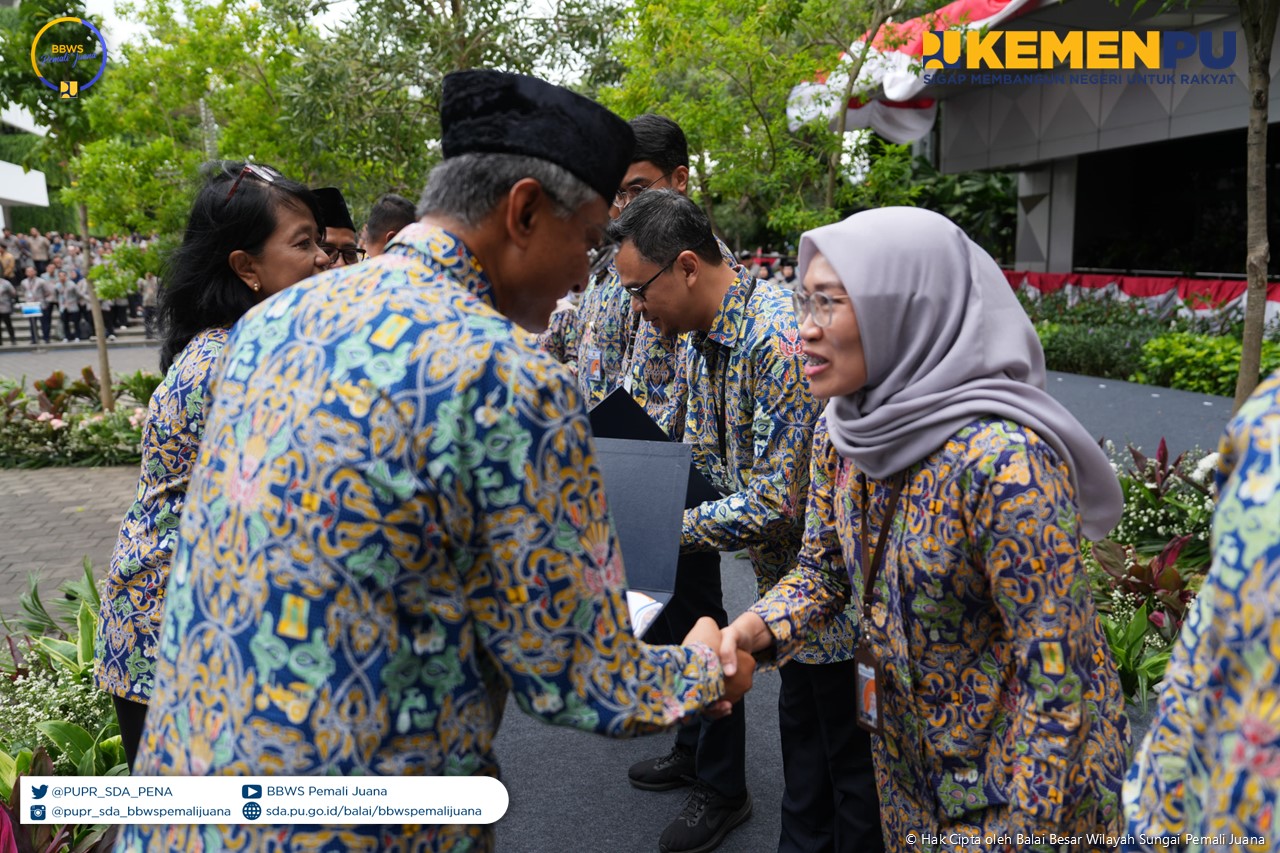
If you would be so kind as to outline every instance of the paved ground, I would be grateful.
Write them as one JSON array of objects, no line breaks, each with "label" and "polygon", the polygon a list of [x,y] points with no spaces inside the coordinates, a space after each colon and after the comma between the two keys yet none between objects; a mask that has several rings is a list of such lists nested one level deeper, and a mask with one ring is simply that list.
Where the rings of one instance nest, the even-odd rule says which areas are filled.
[{"label": "paved ground", "polygon": [[46,599],[61,581],[80,577],[82,561],[87,556],[91,561],[97,577],[102,577],[112,552],[121,521],[132,500],[140,471],[136,466],[89,469],[73,468],[52,468],[32,470],[0,469],[0,612],[3,617],[18,613],[18,596],[26,590],[28,574],[34,573],[42,578],[41,591]]},{"label": "paved ground", "polygon": [[[42,578],[41,589],[47,596],[61,581],[80,577],[82,561],[87,555],[100,578],[107,566],[121,520],[132,501],[139,474],[136,466],[91,469],[59,468],[28,470],[0,469],[0,617],[18,613],[18,597],[27,587],[28,574],[34,573]],[[10,347],[6,341],[0,349],[0,378],[25,378],[29,383],[59,370],[76,376],[87,365],[97,370],[97,353],[93,345],[54,344],[49,347]],[[118,375],[140,370],[159,371],[159,357],[156,345],[127,340],[108,345],[112,372]]]},{"label": "paved ground", "polygon": [[[0,377],[15,379],[26,376],[28,382],[46,377],[57,369],[77,376],[86,365],[98,372],[97,350],[87,346],[53,344],[49,348],[27,349],[0,346]],[[159,373],[159,350],[153,345],[109,344],[109,359],[113,373],[118,375],[144,370]]]}]

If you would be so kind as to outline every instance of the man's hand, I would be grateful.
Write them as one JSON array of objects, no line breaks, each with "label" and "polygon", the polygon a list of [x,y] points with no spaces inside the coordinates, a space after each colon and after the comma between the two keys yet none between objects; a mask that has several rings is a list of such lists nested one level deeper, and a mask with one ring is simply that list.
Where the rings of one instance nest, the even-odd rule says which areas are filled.
[{"label": "man's hand", "polygon": [[753,677],[755,666],[755,660],[749,653],[739,650],[737,654],[737,661],[736,672],[730,676],[726,672],[725,683],[725,693],[722,701],[732,705],[740,701],[753,685]]},{"label": "man's hand", "polygon": [[720,632],[720,641],[719,652],[726,679],[733,677],[738,670],[740,661],[745,657],[754,669],[754,660],[750,653],[764,649],[773,644],[773,638],[763,620],[757,615],[748,611],[739,616],[734,622]]},{"label": "man's hand", "polygon": [[720,649],[721,645],[720,629],[715,620],[710,617],[705,616],[698,619],[694,626],[683,640],[683,645],[688,645],[697,642],[708,646],[714,651]]},{"label": "man's hand", "polygon": [[701,617],[683,641],[685,645],[696,642],[704,644],[720,653],[725,680],[723,697],[704,710],[704,714],[713,719],[718,719],[728,715],[731,711],[732,705],[740,701],[752,687],[755,664],[754,659],[748,651],[735,649],[733,653],[733,668],[724,665],[726,651],[729,647],[723,638],[723,633],[714,620],[709,617]]}]

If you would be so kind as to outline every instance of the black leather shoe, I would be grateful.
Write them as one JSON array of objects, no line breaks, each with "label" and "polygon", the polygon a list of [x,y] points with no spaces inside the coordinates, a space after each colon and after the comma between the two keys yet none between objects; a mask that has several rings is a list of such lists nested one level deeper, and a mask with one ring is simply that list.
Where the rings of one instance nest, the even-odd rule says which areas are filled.
[{"label": "black leather shoe", "polygon": [[659,853],[707,853],[717,848],[734,828],[748,819],[752,812],[752,802],[749,792],[743,792],[740,796],[733,798],[723,796],[704,783],[698,782],[689,794],[679,815],[664,831],[659,842]]},{"label": "black leather shoe", "polygon": [[695,754],[677,743],[667,755],[635,763],[628,769],[629,782],[636,788],[657,791],[668,790],[693,784],[695,780]]}]

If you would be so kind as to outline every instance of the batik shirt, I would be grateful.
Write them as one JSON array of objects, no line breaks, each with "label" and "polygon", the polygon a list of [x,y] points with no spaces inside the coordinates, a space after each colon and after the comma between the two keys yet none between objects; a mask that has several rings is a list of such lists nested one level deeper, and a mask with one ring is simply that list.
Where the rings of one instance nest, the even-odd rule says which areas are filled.
[{"label": "batik shirt", "polygon": [[[1121,688],[1079,555],[1078,513],[1068,472],[1049,446],[1031,431],[1007,420],[981,419],[960,430],[936,452],[910,468],[876,582],[870,620],[859,620],[883,670],[877,698],[885,733],[872,739],[886,849],[903,853],[920,849],[908,839],[944,838],[933,850],[1024,849],[1035,845],[969,844],[970,837],[1080,836],[1081,843],[1063,850],[1114,849],[1114,841],[1089,842],[1089,834],[1118,835],[1121,788],[1129,736]],[[857,465],[837,455],[823,422],[817,429],[805,544],[796,568],[753,608],[774,635],[779,662],[787,660],[807,632],[862,598],[861,489]],[[884,520],[889,484],[868,478],[868,542],[874,547]]]},{"label": "batik shirt", "polygon": [[[673,440],[680,440],[683,434],[687,391],[684,360],[687,335],[664,335],[631,309],[631,297],[623,287],[616,266],[611,265],[606,275],[589,287],[580,300],[575,331],[578,337],[576,354],[578,383],[590,409],[618,387],[626,387],[631,395]],[[733,267],[738,267],[726,245],[717,239],[722,256]]]},{"label": "batik shirt", "polygon": [[572,371],[576,371],[576,364],[578,348],[577,304],[566,298],[560,300],[552,314],[547,329],[536,337],[538,346]]},{"label": "batik shirt", "polygon": [[[748,551],[762,593],[794,566],[803,533],[813,429],[821,410],[803,374],[803,357],[797,324],[788,295],[772,284],[753,280],[740,266],[708,331],[689,334],[684,358],[689,399],[684,441],[691,446],[694,464],[725,497],[685,511],[681,546],[686,550]],[[822,663],[845,659],[852,651],[839,635],[849,633],[848,625],[841,625],[800,658],[806,662]]]},{"label": "batik shirt", "polygon": [[[585,412],[571,376],[492,306],[491,284],[462,241],[442,230],[417,223],[399,232],[383,256],[297,284],[251,311],[237,324],[225,351],[172,570],[154,692],[136,771],[141,775],[498,775],[492,743],[509,690],[523,711],[557,724],[619,736],[660,730],[717,698],[723,688],[713,650],[641,645],[630,631],[619,546],[608,515]],[[117,851],[198,850],[455,851],[492,849],[490,826],[138,826],[127,827]]]},{"label": "batik shirt", "polygon": [[97,687],[112,694],[144,703],[149,701],[168,576],[178,536],[178,526],[204,430],[211,378],[228,336],[227,329],[215,328],[199,333],[177,356],[151,398],[143,431],[141,472],[135,500],[122,523],[105,582],[97,626],[94,676]]},{"label": "batik shirt", "polygon": [[1263,383],[1232,419],[1220,444],[1217,480],[1219,497],[1213,525],[1213,563],[1189,612],[1164,676],[1156,716],[1125,782],[1125,800],[1129,834],[1167,840],[1145,845],[1134,838],[1129,848],[1274,850],[1280,794],[1280,588],[1280,372]]}]

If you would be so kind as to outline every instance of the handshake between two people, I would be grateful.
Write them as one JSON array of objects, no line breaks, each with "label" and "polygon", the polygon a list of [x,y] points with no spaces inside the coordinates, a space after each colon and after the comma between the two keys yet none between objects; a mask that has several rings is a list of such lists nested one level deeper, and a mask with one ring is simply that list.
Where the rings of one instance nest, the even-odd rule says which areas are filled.
[{"label": "handshake between two people", "polygon": [[684,639],[683,644],[701,643],[718,652],[724,676],[724,696],[703,710],[704,715],[713,719],[724,718],[752,687],[756,663],[753,653],[773,645],[773,638],[762,619],[754,613],[745,612],[722,630],[711,617],[700,617]]}]

